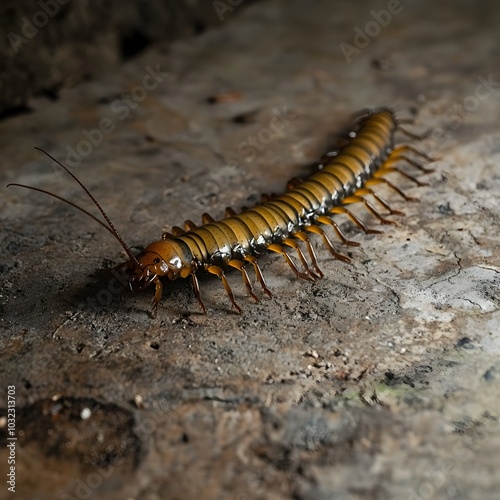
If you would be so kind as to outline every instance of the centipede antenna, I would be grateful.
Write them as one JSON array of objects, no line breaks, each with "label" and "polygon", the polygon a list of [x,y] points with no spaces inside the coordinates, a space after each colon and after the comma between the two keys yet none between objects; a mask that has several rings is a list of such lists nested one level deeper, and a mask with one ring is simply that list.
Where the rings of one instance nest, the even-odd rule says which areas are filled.
[{"label": "centipede antenna", "polygon": [[412,132],[403,127],[399,126],[398,125],[398,130],[409,137],[413,139],[419,140],[423,140],[427,138],[431,135],[431,131],[430,130],[420,134]]},{"label": "centipede antenna", "polygon": [[415,124],[415,120],[411,118],[397,118],[396,117],[395,122],[397,126],[404,124],[413,125]]},{"label": "centipede antenna", "polygon": [[17,183],[11,183],[6,186],[8,187],[13,186],[20,187],[43,193],[53,197],[68,204],[73,207],[79,210],[96,221],[98,223],[114,236],[116,236],[111,229],[99,219],[87,210],[64,198],[51,192],[35,187]]},{"label": "centipede antenna", "polygon": [[352,114],[351,115],[351,119],[356,122],[365,118],[373,115],[375,111],[373,109],[369,108],[364,108]]},{"label": "centipede antenna", "polygon": [[[104,210],[94,197],[86,187],[68,168],[55,158],[47,152],[39,147],[35,147],[35,149],[43,153],[47,156],[67,172],[81,187],[90,198],[99,210],[108,224],[110,230],[114,235],[126,252],[127,254],[137,267],[141,267],[137,259],[133,254],[107,215]],[[87,212],[82,209],[82,211]]]}]

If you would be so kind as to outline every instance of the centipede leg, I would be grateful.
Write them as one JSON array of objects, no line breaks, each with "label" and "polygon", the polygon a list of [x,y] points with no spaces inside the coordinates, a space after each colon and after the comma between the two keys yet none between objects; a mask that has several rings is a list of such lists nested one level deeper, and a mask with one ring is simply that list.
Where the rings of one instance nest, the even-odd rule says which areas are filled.
[{"label": "centipede leg", "polygon": [[415,124],[415,120],[412,118],[396,118],[395,121],[396,124],[399,128],[399,125],[404,124],[414,125]]},{"label": "centipede leg", "polygon": [[319,223],[332,226],[336,233],[339,239],[345,244],[351,246],[360,246],[360,243],[350,240],[348,240],[336,222],[332,219],[326,216],[320,216],[315,220]]},{"label": "centipede leg", "polygon": [[208,272],[217,276],[221,279],[226,292],[233,306],[239,315],[242,313],[242,310],[235,301],[233,293],[229,284],[222,268],[214,265],[209,265],[206,269]]},{"label": "centipede leg", "polygon": [[163,287],[161,282],[159,278],[157,276],[154,280],[155,286],[155,293],[152,304],[151,311],[150,311],[153,318],[155,318],[157,314],[157,309],[162,295]]},{"label": "centipede leg", "polygon": [[319,279],[319,276],[312,272],[298,243],[294,240],[290,238],[283,239],[283,244],[288,246],[296,250],[298,256],[304,268],[306,274],[314,280]]},{"label": "centipede leg", "polygon": [[294,177],[288,181],[286,186],[287,190],[291,190],[298,186],[299,185],[305,180],[303,179],[298,177]]},{"label": "centipede leg", "polygon": [[294,237],[302,241],[306,244],[308,251],[310,257],[314,268],[318,274],[321,279],[324,275],[322,271],[319,266],[315,252],[310,239],[307,234],[303,231],[299,231],[294,233]]},{"label": "centipede leg", "polygon": [[429,162],[433,162],[437,161],[437,158],[434,158],[429,156],[425,153],[418,149],[410,145],[402,145],[395,147],[392,151],[392,153],[397,155],[403,153],[408,152],[408,151],[413,153],[418,156],[419,156]]},{"label": "centipede leg", "polygon": [[192,221],[188,219],[189,220],[186,220],[184,224],[185,226],[185,231],[196,229],[198,226]]},{"label": "centipede leg", "polygon": [[352,262],[350,258],[339,253],[335,249],[333,245],[324,230],[320,227],[316,225],[305,226],[306,231],[311,233],[320,235],[322,238],[325,245],[330,252],[335,259],[343,261],[348,263]]},{"label": "centipede leg", "polygon": [[427,155],[421,151],[409,145],[402,145],[394,149],[388,157],[391,158],[405,161],[412,165],[420,170],[425,173],[430,173],[434,172],[434,169],[426,167],[412,158],[408,157],[405,153],[410,152],[417,156],[422,158],[426,161],[432,163],[438,160]]},{"label": "centipede leg", "polygon": [[352,222],[362,229],[366,234],[381,234],[381,231],[369,228],[356,216],[352,212],[346,208],[342,206],[337,206],[330,209],[330,213],[337,214],[345,214],[350,218]]},{"label": "centipede leg", "polygon": [[225,217],[232,217],[237,215],[236,211],[232,208],[230,207],[226,207],[225,212]]},{"label": "centipede leg", "polygon": [[264,193],[262,194],[261,195],[261,202],[264,203],[274,200],[278,195],[276,193],[266,194],[268,193]]},{"label": "centipede leg", "polygon": [[245,256],[244,260],[252,264],[253,267],[258,280],[265,294],[266,293],[271,299],[273,296],[271,292],[268,288],[265,282],[265,280],[262,272],[255,257],[251,255],[247,255],[249,256]]},{"label": "centipede leg", "polygon": [[361,188],[355,191],[354,195],[362,196],[367,195],[371,195],[387,210],[388,210],[391,215],[395,215],[404,216],[404,212],[398,210],[394,210],[383,198],[370,188]]},{"label": "centipede leg", "polygon": [[426,174],[433,173],[435,170],[431,168],[428,168],[423,165],[417,161],[403,154],[398,156],[397,157],[399,161],[405,161],[414,167]]},{"label": "centipede leg", "polygon": [[215,219],[209,214],[205,212],[206,213],[203,213],[201,217],[202,219],[202,224],[207,224],[214,223],[215,221]]},{"label": "centipede leg", "polygon": [[362,203],[382,224],[391,224],[396,225],[396,222],[390,220],[383,217],[364,196],[359,196],[354,195],[346,197],[342,201],[342,203],[347,204],[358,203]]},{"label": "centipede leg", "polygon": [[405,128],[399,126],[398,129],[400,131],[404,134],[413,139],[420,140],[426,139],[430,135],[431,131],[429,130],[421,134],[416,134],[418,133],[411,132]]},{"label": "centipede leg", "polygon": [[267,249],[274,252],[284,256],[287,263],[292,270],[298,278],[301,278],[305,280],[312,281],[316,281],[311,276],[305,273],[300,272],[293,260],[283,247],[280,245],[272,243],[267,248]]},{"label": "centipede leg", "polygon": [[207,311],[205,306],[201,298],[201,296],[199,284],[197,277],[195,273],[191,274],[192,285],[195,296],[199,303],[203,311],[203,314],[207,315]]},{"label": "centipede leg", "polygon": [[178,226],[173,226],[171,232],[174,237],[184,235],[186,231],[180,227]]},{"label": "centipede leg", "polygon": [[389,167],[404,161],[426,174],[434,172],[434,169],[426,167],[419,162],[409,157],[402,153],[397,153],[397,154],[393,151],[388,157],[384,163],[382,167],[386,166]]},{"label": "centipede leg", "polygon": [[365,186],[372,186],[376,185],[385,184],[399,194],[403,198],[407,201],[418,202],[419,200],[418,198],[410,196],[403,190],[399,187],[387,179],[381,176],[379,176],[366,181]]},{"label": "centipede leg", "polygon": [[255,294],[247,273],[244,267],[244,262],[235,259],[228,262],[228,265],[239,270],[241,272],[242,276],[244,282],[248,292],[253,299],[259,304],[260,300]]},{"label": "centipede leg", "polygon": [[162,240],[165,240],[170,239],[174,237],[170,232],[164,231],[166,232],[163,232],[162,236]]},{"label": "centipede leg", "polygon": [[398,167],[390,166],[390,161],[388,166],[385,162],[382,166],[378,171],[374,173],[374,177],[379,177],[385,174],[396,172],[415,183],[419,187],[427,186],[430,184],[423,182],[419,181],[419,180]]}]

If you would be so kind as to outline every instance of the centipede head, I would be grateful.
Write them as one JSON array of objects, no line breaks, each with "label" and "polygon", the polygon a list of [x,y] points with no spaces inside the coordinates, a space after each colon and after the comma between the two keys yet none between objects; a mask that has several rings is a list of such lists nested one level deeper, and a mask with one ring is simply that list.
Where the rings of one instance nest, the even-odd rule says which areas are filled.
[{"label": "centipede head", "polygon": [[185,277],[190,274],[192,268],[191,264],[186,258],[185,250],[177,241],[171,240],[164,240],[155,242],[147,246],[145,250],[135,258],[135,261],[131,260],[126,263],[127,271],[130,275],[129,282],[131,290],[142,290],[155,281],[157,277],[165,277],[170,280],[174,280],[180,277]]},{"label": "centipede head", "polygon": [[34,148],[45,154],[65,171],[77,182],[101,213],[105,221],[101,220],[87,210],[79,206],[73,202],[51,192],[35,187],[16,183],[12,183],[7,186],[16,186],[40,192],[55,198],[77,209],[91,218],[107,230],[120,244],[130,259],[115,269],[124,268],[129,277],[129,285],[132,290],[141,290],[153,283],[155,284],[155,294],[151,313],[155,316],[162,292],[162,285],[159,277],[164,276],[171,280],[181,277],[185,278],[193,273],[196,268],[193,257],[188,248],[180,239],[166,239],[152,243],[138,256],[134,255],[119,233],[102,207],[88,189],[72,171],[47,152],[39,148]]},{"label": "centipede head", "polygon": [[168,266],[164,260],[156,254],[151,252],[147,252],[136,257],[139,265],[132,261],[125,262],[126,271],[129,276],[129,285],[131,290],[134,291],[142,290],[148,287],[159,276],[165,276],[168,272]]}]

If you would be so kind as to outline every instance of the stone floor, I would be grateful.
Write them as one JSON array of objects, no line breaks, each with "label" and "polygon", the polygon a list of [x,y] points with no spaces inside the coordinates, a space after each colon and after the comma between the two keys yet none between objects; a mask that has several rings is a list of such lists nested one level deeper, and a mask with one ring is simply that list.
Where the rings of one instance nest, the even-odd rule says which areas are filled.
[{"label": "stone floor", "polygon": [[[500,487],[497,466],[500,443],[500,317],[499,196],[500,86],[498,32],[500,9],[492,2],[381,2],[375,9],[357,2],[272,0],[229,12],[231,20],[193,40],[153,48],[114,72],[64,91],[56,101],[32,100],[30,112],[0,122],[0,181],[23,183],[49,190],[93,210],[78,186],[33,146],[43,148],[68,165],[94,193],[134,252],[160,236],[163,229],[190,219],[198,222],[203,211],[221,218],[225,207],[256,204],[261,192],[280,192],[291,177],[304,175],[350,121],[350,114],[363,108],[392,105],[407,117],[416,114],[415,133],[432,132],[418,146],[439,158],[435,172],[424,177],[430,185],[421,188],[394,176],[421,203],[404,203],[389,193],[390,202],[407,214],[379,235],[365,235],[339,216],[345,232],[362,246],[340,249],[352,256],[352,266],[332,259],[318,238],[314,243],[326,278],[314,283],[297,281],[278,256],[260,260],[274,298],[255,305],[246,295],[238,273],[228,273],[243,315],[233,314],[218,279],[202,276],[201,287],[208,314],[203,316],[187,282],[168,284],[156,320],[148,316],[152,290],[134,294],[110,274],[95,272],[123,261],[121,246],[94,221],[51,197],[17,188],[2,189],[0,247],[1,442],[7,435],[7,386],[16,386],[16,493],[23,499],[376,499],[495,499]],[[7,464],[8,450],[2,445],[0,463]],[[377,222],[360,210],[364,220],[372,226]],[[5,482],[0,497],[8,498]]]}]

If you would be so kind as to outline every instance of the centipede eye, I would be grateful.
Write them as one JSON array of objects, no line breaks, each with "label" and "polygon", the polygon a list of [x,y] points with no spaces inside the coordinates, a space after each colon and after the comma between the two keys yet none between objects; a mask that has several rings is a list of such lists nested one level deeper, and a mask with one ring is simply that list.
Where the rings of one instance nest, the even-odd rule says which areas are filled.
[{"label": "centipede eye", "polygon": [[160,258],[155,258],[153,261],[153,263],[157,264],[160,263]]}]

